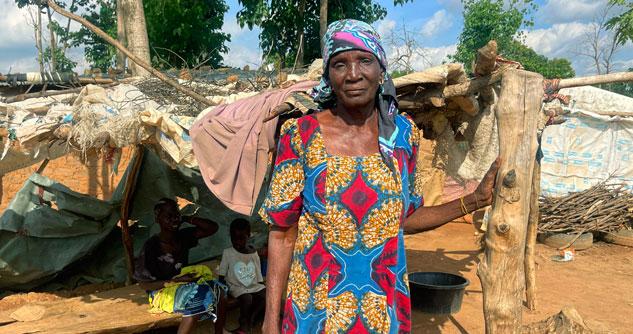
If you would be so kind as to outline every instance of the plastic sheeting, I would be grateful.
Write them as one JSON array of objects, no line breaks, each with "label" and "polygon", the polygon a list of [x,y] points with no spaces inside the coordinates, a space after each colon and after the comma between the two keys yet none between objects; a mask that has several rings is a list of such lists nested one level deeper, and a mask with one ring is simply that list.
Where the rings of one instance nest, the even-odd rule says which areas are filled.
[{"label": "plastic sheeting", "polygon": [[581,87],[577,88],[561,90],[562,94],[572,95],[571,113],[566,117],[566,123],[546,127],[542,135],[541,146],[544,156],[541,162],[542,173],[541,178],[542,195],[553,196],[562,196],[572,192],[581,191],[610,178],[610,182],[625,184],[633,192],[633,117],[611,117],[597,114],[610,112],[625,113],[629,112],[633,115],[633,99],[593,87]]},{"label": "plastic sheeting", "polygon": [[[116,226],[119,216],[120,202],[128,170],[116,190],[111,201],[103,201],[75,192],[56,182],[38,174],[32,175],[0,218],[0,289],[26,290],[51,281],[66,287],[72,287],[82,280],[94,283],[107,282],[124,282],[126,277],[126,269],[120,231]],[[136,255],[149,237],[160,230],[154,222],[153,205],[162,197],[179,198],[181,203],[192,202],[182,209],[184,215],[195,212],[197,216],[209,218],[220,225],[219,231],[211,237],[200,240],[199,245],[190,251],[190,262],[194,263],[221,255],[223,249],[230,246],[229,229],[230,222],[237,217],[244,217],[228,209],[208,191],[198,171],[182,167],[171,169],[154,153],[146,150],[138,177],[131,208],[130,219],[135,222],[131,229]],[[267,230],[262,222],[252,223],[253,245],[259,246],[266,241]]]}]

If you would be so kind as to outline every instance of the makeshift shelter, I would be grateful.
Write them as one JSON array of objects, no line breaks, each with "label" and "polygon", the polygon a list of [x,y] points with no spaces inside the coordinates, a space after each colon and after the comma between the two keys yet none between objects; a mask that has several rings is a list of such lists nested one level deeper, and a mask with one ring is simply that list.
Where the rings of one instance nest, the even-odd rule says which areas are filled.
[{"label": "makeshift shelter", "polygon": [[565,123],[546,127],[542,135],[541,146],[543,154],[541,165],[541,194],[547,196],[561,196],[569,193],[585,190],[598,183],[608,179],[612,182],[626,184],[629,191],[633,192],[633,98],[631,98],[591,86],[562,89],[560,94],[572,97],[568,106],[556,102],[548,104],[545,108],[556,109],[564,112]]}]

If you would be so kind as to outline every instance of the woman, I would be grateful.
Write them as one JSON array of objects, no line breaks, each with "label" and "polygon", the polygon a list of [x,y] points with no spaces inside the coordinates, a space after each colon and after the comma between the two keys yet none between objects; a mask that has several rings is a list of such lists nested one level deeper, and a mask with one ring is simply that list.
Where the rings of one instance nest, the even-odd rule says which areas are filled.
[{"label": "woman", "polygon": [[[414,233],[434,228],[491,203],[493,185],[498,163],[494,163],[475,193],[439,206],[424,207],[419,185],[414,178],[419,136],[416,126],[407,116],[398,114],[395,88],[387,73],[387,60],[377,34],[368,24],[354,20],[344,20],[331,23],[324,38],[324,72],[321,82],[313,91],[314,100],[320,104],[319,112],[286,122],[282,127],[275,167],[268,195],[260,212],[264,220],[270,224],[266,314],[263,326],[264,333],[364,333],[407,333],[411,331],[410,306],[403,233]],[[279,321],[281,299],[287,282],[288,286],[281,327]]]},{"label": "woman", "polygon": [[[137,260],[134,277],[142,288],[148,292],[152,311],[175,313],[181,313],[183,317],[178,329],[179,334],[191,333],[195,327],[197,321],[212,318],[215,322],[215,333],[222,333],[225,321],[224,304],[226,288],[223,284],[212,279],[212,274],[209,268],[205,266],[188,266],[189,250],[198,245],[198,240],[212,235],[218,230],[218,226],[215,222],[197,217],[181,216],[177,203],[173,199],[163,198],[154,207],[155,220],[160,226],[160,232],[147,240],[144,245]],[[193,225],[193,227],[179,228],[183,222]]]}]

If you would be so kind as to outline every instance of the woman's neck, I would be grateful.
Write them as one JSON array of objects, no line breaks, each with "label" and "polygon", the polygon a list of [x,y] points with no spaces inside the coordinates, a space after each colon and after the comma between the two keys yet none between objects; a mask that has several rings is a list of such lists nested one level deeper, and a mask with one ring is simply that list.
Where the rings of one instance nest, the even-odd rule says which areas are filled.
[{"label": "woman's neck", "polygon": [[377,119],[377,114],[374,102],[372,104],[364,107],[352,109],[348,108],[338,105],[331,109],[333,115],[338,116],[338,118],[344,122],[348,125],[353,126],[362,126],[374,124]]}]

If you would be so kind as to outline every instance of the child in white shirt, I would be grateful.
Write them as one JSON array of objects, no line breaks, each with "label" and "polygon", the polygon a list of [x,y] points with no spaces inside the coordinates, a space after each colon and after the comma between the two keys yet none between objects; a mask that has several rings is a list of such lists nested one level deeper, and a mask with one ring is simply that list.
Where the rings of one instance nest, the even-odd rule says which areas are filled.
[{"label": "child in white shirt", "polygon": [[255,249],[247,245],[247,241],[250,236],[250,225],[248,221],[244,219],[235,219],[230,226],[230,232],[231,242],[233,247],[225,249],[223,253],[219,269],[220,280],[225,280],[229,288],[229,294],[239,300],[240,309],[239,324],[239,328],[233,332],[238,334],[251,332],[252,323],[255,316],[265,308],[265,288],[261,271],[260,259]]}]

